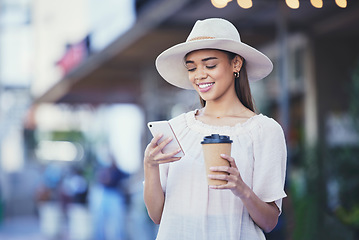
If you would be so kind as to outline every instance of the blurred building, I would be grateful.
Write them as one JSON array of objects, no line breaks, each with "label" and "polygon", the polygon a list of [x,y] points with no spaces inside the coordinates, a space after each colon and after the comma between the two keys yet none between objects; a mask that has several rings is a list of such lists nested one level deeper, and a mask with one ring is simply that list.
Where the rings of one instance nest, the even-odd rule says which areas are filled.
[{"label": "blurred building", "polygon": [[[113,8],[101,9],[95,0],[87,1],[62,1],[63,5],[54,5],[47,1],[36,0],[30,9],[30,2],[25,3],[26,9],[34,15],[21,20],[24,25],[33,28],[32,34],[37,34],[36,53],[32,52],[21,58],[30,60],[32,55],[38,57],[31,87],[27,79],[25,99],[17,119],[21,119],[27,106],[32,105],[25,129],[37,130],[43,126],[36,118],[47,105],[60,110],[59,116],[67,113],[78,131],[91,132],[94,121],[87,121],[94,115],[98,116],[112,104],[129,104],[135,108],[133,118],[139,119],[138,126],[150,120],[168,119],[182,112],[199,107],[198,98],[194,92],[179,90],[163,81],[156,71],[154,62],[159,53],[170,46],[184,41],[196,20],[211,17],[223,17],[234,23],[240,31],[242,40],[266,53],[274,63],[274,70],[265,80],[251,85],[258,109],[279,121],[285,131],[289,149],[288,182],[305,195],[305,184],[300,184],[305,175],[313,173],[313,177],[306,181],[318,186],[317,192],[322,192],[313,208],[320,208],[319,203],[333,211],[339,203],[336,181],[326,176],[327,150],[349,145],[358,148],[359,139],[352,116],[353,109],[359,107],[352,102],[359,98],[352,75],[359,66],[359,1],[348,1],[346,8],[337,6],[336,1],[324,1],[321,9],[312,1],[301,1],[298,9],[289,8],[283,0],[253,0],[253,6],[248,9],[241,8],[235,1],[230,1],[226,7],[216,9],[209,0],[169,0],[105,1]],[[293,221],[296,210],[290,211],[297,202],[288,200],[285,228],[296,232]],[[140,153],[150,137],[148,131],[141,129],[138,147]],[[58,36],[60,23],[67,20],[69,25],[77,25],[62,36]],[[0,194],[4,195],[9,187],[9,178],[2,177]],[[77,21],[62,18],[61,6],[67,6],[62,11],[70,12]],[[133,172],[141,180],[141,162]],[[113,114],[114,119],[120,119],[127,110]],[[325,222],[322,212],[315,215],[317,221]],[[4,23],[0,29],[0,36],[7,35]],[[324,232],[324,223],[316,226],[318,232]],[[27,157],[20,157],[19,162],[26,166]],[[128,15],[118,13],[120,9],[127,9]],[[56,123],[52,130],[59,130],[60,123]],[[313,157],[308,157],[312,150],[316,149]],[[98,135],[86,137],[99,140]],[[316,233],[317,239],[321,239],[322,233]],[[2,74],[3,90],[6,85]],[[51,51],[51,55],[40,55]],[[28,65],[23,71],[30,71]],[[2,117],[1,122],[9,121]],[[51,48],[58,43],[58,48]],[[0,74],[5,72],[0,67]],[[141,159],[141,152],[136,158]],[[81,120],[73,122],[76,117]],[[1,1],[8,5],[9,1]]]},{"label": "blurred building", "polygon": [[[214,8],[210,1],[203,0],[199,1],[141,1],[136,22],[128,31],[101,51],[87,58],[82,65],[62,77],[61,81],[37,98],[36,102],[47,102],[77,104],[82,103],[135,103],[144,108],[149,118],[168,117],[170,112],[167,108],[177,104],[189,105],[176,99],[176,94],[185,94],[163,82],[154,69],[154,58],[164,49],[185,39],[196,20],[211,17],[224,17],[233,22],[240,29],[242,40],[264,51],[274,62],[274,71],[266,80],[252,86],[254,94],[258,96],[257,103],[262,111],[272,111],[287,129],[292,125],[289,121],[297,118],[293,114],[302,115],[302,124],[305,128],[306,137],[312,142],[325,137],[325,118],[337,109],[347,109],[349,101],[346,93],[357,58],[357,43],[358,31],[356,26],[358,7],[356,2],[348,2],[347,8],[341,8],[333,1],[326,1],[321,9],[314,7],[309,1],[301,3],[298,9],[291,9],[282,1],[253,1],[253,7],[249,9],[242,9],[234,2],[229,2],[227,7],[220,9]],[[154,112],[147,99],[160,99],[154,108],[161,112]],[[165,108],[159,108],[157,104],[163,104]],[[338,94],[340,98],[330,97]],[[341,84],[336,84],[339,78]],[[160,89],[165,87],[166,91]]]}]

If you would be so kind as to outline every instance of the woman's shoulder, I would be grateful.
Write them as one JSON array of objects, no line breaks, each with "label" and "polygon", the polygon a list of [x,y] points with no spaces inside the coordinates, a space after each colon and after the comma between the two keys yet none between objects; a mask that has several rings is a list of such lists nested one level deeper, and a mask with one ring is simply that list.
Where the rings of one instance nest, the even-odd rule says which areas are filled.
[{"label": "woman's shoulder", "polygon": [[279,122],[274,119],[263,114],[259,114],[255,121],[256,123],[253,129],[260,131],[261,135],[283,134],[283,129]]},{"label": "woman's shoulder", "polygon": [[193,111],[186,112],[178,115],[169,120],[169,122],[173,129],[174,128],[184,128],[188,126],[188,122],[187,121],[190,116],[194,114],[196,110],[191,110]]},{"label": "woman's shoulder", "polygon": [[192,110],[194,111],[190,111],[188,112],[182,113],[170,119],[169,122],[172,124],[184,122],[186,122],[186,118],[189,116],[187,115],[194,114],[196,110]]},{"label": "woman's shoulder", "polygon": [[275,119],[263,114],[258,114],[258,124],[259,124],[266,127],[272,128],[276,128],[280,127],[281,129],[281,126]]}]

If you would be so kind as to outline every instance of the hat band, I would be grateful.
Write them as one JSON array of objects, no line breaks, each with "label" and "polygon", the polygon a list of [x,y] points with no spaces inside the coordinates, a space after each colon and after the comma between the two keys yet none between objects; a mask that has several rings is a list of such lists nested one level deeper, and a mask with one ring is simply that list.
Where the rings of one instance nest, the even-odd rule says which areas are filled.
[{"label": "hat band", "polygon": [[215,37],[201,36],[197,37],[196,37],[189,40],[186,42],[193,41],[201,40],[208,39],[214,39]]}]

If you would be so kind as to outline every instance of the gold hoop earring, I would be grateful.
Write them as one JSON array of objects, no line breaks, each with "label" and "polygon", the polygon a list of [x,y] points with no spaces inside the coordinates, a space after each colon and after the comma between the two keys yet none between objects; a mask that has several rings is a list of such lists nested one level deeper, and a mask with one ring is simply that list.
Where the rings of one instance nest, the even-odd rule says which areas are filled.
[{"label": "gold hoop earring", "polygon": [[235,78],[239,78],[239,74],[240,76],[239,72],[234,72],[234,74]]}]

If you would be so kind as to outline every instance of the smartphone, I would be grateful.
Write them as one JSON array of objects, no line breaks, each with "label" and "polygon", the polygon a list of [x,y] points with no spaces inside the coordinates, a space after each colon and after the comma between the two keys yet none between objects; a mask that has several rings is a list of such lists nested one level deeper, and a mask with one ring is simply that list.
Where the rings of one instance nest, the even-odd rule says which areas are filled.
[{"label": "smartphone", "polygon": [[181,150],[182,151],[173,156],[176,157],[182,157],[184,156],[184,152],[169,122],[167,121],[155,121],[153,122],[149,122],[147,125],[151,133],[154,137],[160,134],[163,134],[163,137],[158,141],[158,145],[159,144],[166,139],[170,137],[172,138],[172,141],[165,146],[162,151],[164,153],[168,153],[173,152],[180,148]]}]

